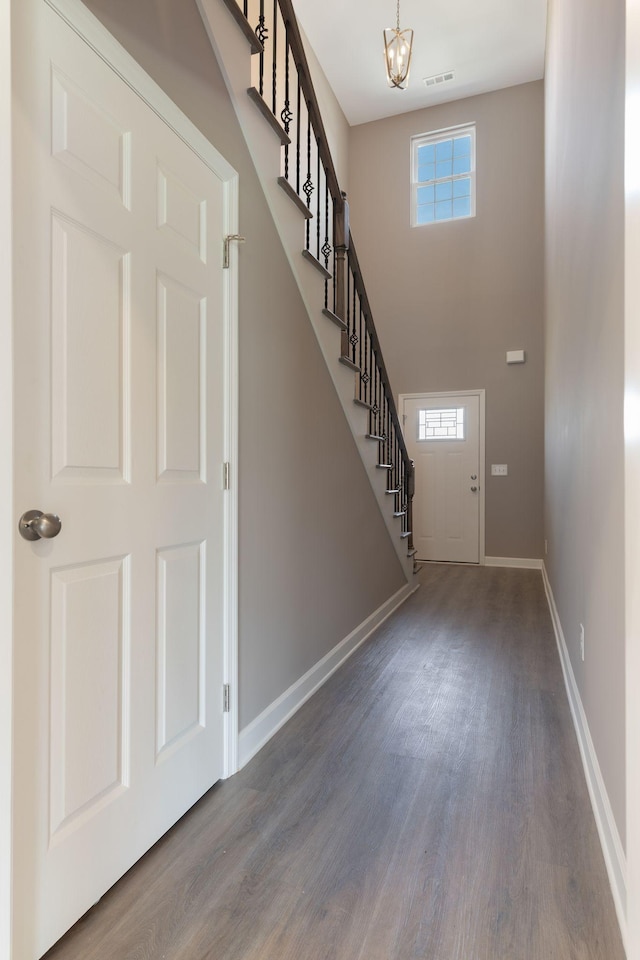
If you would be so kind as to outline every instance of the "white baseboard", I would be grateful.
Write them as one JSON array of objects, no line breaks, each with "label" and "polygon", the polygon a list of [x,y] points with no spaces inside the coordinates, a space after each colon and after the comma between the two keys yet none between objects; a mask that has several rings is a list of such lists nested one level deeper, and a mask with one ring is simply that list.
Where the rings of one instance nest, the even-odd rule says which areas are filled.
[{"label": "white baseboard", "polygon": [[239,769],[243,768],[273,736],[364,641],[411,595],[418,589],[419,584],[409,583],[400,589],[337,645],[239,733]]},{"label": "white baseboard", "polygon": [[582,759],[587,784],[607,870],[623,942],[626,947],[626,859],[589,729],[588,723],[573,670],[556,604],[546,569],[543,562],[542,575],[555,633],[569,701]]},{"label": "white baseboard", "polygon": [[527,569],[543,569],[543,559],[514,558],[508,557],[494,557],[486,556],[484,559],[484,565],[492,567],[505,567]]}]

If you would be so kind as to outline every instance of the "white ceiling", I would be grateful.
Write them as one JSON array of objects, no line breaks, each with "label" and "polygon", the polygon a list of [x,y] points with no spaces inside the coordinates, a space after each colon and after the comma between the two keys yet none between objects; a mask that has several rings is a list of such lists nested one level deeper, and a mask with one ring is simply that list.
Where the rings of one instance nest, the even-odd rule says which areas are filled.
[{"label": "white ceiling", "polygon": [[[414,28],[414,44],[409,87],[405,90],[392,89],[387,86],[383,55],[383,29],[396,24],[396,0],[294,0],[296,12],[349,122],[353,125],[541,78],[544,71],[544,59],[547,0],[400,0],[400,28]],[[455,70],[455,80],[435,87],[424,87],[423,78]]]}]

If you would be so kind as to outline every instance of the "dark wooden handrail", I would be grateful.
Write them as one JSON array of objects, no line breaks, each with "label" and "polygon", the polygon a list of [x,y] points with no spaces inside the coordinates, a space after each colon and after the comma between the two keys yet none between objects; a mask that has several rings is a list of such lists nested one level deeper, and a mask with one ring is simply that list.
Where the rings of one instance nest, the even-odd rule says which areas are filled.
[{"label": "dark wooden handrail", "polygon": [[[259,54],[259,89],[250,88],[250,94],[270,120],[284,147],[284,174],[279,181],[289,196],[296,201],[306,218],[306,246],[302,254],[325,276],[325,312],[342,324],[341,359],[359,373],[356,401],[370,410],[370,432],[379,442],[389,464],[391,483],[387,492],[396,495],[396,516],[402,518],[402,534],[412,547],[411,527],[414,466],[406,446],[363,277],[350,230],[348,203],[340,187],[292,0],[239,0],[233,14],[237,18],[240,9],[248,27],[249,7],[259,2],[255,32],[259,42],[252,42],[252,49]],[[284,79],[278,91],[279,44],[284,43]],[[265,91],[265,74],[270,49],[270,94]],[[295,87],[290,84],[290,57],[295,67]],[[295,162],[295,185],[289,175],[290,162]],[[364,355],[364,370],[356,362],[356,351],[360,360]],[[223,0],[228,7],[237,0]],[[278,11],[283,23],[278,27]],[[302,98],[307,112],[302,114]],[[312,233],[310,219],[316,224]],[[332,258],[333,274],[328,268]],[[367,370],[368,357],[373,365]],[[315,153],[310,145],[315,141]]]},{"label": "dark wooden handrail", "polygon": [[391,416],[398,435],[399,445],[406,463],[412,463],[407,449],[390,385],[390,381],[383,356],[361,270],[352,236],[348,252],[348,258],[355,280],[357,289],[364,309],[367,328],[377,359],[378,367],[382,376],[382,380]]},{"label": "dark wooden handrail", "polygon": [[341,198],[341,192],[335,168],[329,147],[328,140],[315,92],[307,59],[295,12],[291,0],[277,0],[288,32],[291,50],[315,133],[321,160],[326,174],[330,192],[334,202]]},{"label": "dark wooden handrail", "polygon": [[[292,0],[278,0],[285,24],[288,26],[291,50],[300,78],[301,84],[316,135],[321,161],[324,167],[332,197],[342,213],[342,205],[345,194],[341,191],[311,76],[307,58],[292,2]],[[399,443],[405,460],[411,463],[404,439],[388,376],[369,301],[349,225],[347,225],[348,235],[347,241],[348,257],[365,311],[367,326],[378,360],[378,365],[382,376],[386,394],[395,428],[398,432]]]}]

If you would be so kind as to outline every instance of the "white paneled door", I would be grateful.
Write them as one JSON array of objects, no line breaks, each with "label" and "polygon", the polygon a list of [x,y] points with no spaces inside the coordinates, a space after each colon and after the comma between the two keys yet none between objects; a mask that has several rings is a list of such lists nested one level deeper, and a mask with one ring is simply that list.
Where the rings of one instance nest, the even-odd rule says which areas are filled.
[{"label": "white paneled door", "polygon": [[15,116],[16,169],[15,484],[17,513],[33,509],[59,514],[63,529],[54,539],[15,542],[16,625],[15,802],[15,958],[30,960],[43,954],[223,773],[224,589],[225,576],[223,462],[228,409],[225,364],[228,322],[221,247],[228,201],[228,169],[216,173],[44,0],[24,0],[16,6],[16,57]]},{"label": "white paneled door", "polygon": [[480,558],[480,514],[482,473],[480,459],[480,398],[478,394],[448,395],[404,397],[402,405],[404,433],[409,454],[415,464],[415,493],[413,509],[414,546],[417,550],[416,560],[478,563]]}]

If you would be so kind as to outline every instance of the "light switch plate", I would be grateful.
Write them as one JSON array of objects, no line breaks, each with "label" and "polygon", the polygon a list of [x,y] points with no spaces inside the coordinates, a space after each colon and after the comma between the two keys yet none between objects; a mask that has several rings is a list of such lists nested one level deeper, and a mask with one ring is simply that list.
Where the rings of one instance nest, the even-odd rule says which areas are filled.
[{"label": "light switch plate", "polygon": [[508,464],[491,464],[491,476],[508,476]]}]

